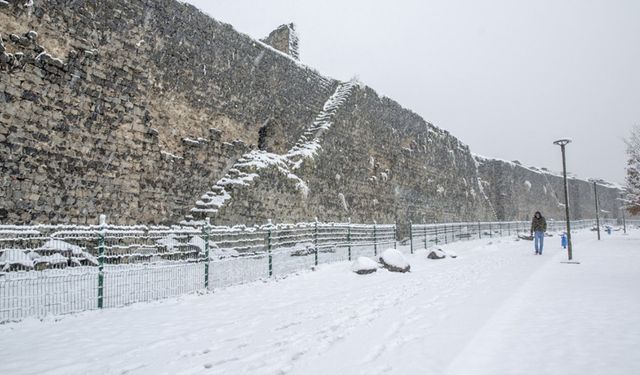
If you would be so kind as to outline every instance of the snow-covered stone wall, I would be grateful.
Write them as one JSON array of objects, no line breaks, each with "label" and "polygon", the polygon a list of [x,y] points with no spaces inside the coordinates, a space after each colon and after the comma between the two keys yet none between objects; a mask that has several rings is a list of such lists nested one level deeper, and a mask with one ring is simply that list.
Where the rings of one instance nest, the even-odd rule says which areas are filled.
[{"label": "snow-covered stone wall", "polygon": [[[323,76],[297,60],[297,38],[288,24],[267,41],[281,49],[251,38],[176,0],[32,1],[9,0],[0,4],[0,223],[94,223],[99,214],[106,213],[111,224],[168,223],[211,217],[216,224],[263,223],[270,218],[275,221],[344,220],[406,223],[462,220],[525,219],[535,208],[558,216],[557,179],[509,164],[478,160],[458,139],[356,81],[340,82]],[[572,183],[574,218],[590,217],[594,203],[586,182]],[[614,188],[603,188],[602,206],[616,216]]]},{"label": "snow-covered stone wall", "polygon": [[[479,176],[483,183],[486,192],[495,209],[497,218],[501,220],[527,220],[532,218],[534,212],[540,210],[547,218],[563,219],[565,214],[564,197],[564,185],[562,175],[548,170],[524,166],[519,163],[484,157],[475,155],[478,162]],[[593,183],[573,177],[568,177],[570,214],[572,219],[595,218],[595,204]],[[617,218],[621,215],[619,198],[620,194],[619,187],[600,180],[597,187],[600,205],[600,215],[604,218]]]},{"label": "snow-covered stone wall", "polygon": [[94,223],[98,214],[105,212],[113,223],[167,223],[179,221],[187,215],[195,199],[226,173],[239,157],[255,148],[271,151],[289,151],[338,84],[270,47],[236,31],[229,25],[219,23],[191,6],[173,0],[35,1],[31,7],[24,1],[9,0],[0,9],[0,223],[53,222]]}]

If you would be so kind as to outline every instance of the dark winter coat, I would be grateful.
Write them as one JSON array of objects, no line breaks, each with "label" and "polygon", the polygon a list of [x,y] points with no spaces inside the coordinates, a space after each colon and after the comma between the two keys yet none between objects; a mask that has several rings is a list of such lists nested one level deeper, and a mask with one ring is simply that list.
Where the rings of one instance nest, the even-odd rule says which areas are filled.
[{"label": "dark winter coat", "polygon": [[531,226],[531,232],[546,232],[547,228],[547,225],[546,220],[541,214],[539,218],[534,215]]}]

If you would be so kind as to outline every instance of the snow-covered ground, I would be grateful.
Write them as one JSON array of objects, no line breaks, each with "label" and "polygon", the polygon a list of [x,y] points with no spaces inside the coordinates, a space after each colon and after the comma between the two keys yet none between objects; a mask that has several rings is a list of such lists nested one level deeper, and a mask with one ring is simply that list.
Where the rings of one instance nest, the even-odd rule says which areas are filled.
[{"label": "snow-covered ground", "polygon": [[625,236],[618,231],[598,242],[591,231],[575,234],[575,257],[581,264],[563,264],[567,253],[559,247],[559,237],[548,238],[543,256],[535,256],[532,243],[505,238],[456,243],[444,248],[458,254],[457,259],[430,260],[423,251],[407,256],[412,272],[403,274],[383,270],[367,275],[356,275],[348,262],[323,265],[318,269],[268,282],[259,282],[221,289],[207,295],[195,295],[120,308],[69,315],[40,321],[33,319],[0,326],[0,374],[404,374],[640,374],[640,292],[640,229]]}]

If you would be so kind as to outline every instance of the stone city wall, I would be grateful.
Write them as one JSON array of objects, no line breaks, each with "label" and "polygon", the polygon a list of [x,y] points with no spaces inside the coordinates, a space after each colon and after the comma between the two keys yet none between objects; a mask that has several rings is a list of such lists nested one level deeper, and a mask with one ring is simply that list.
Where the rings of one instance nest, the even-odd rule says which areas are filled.
[{"label": "stone city wall", "polygon": [[[218,224],[261,223],[270,218],[277,221],[346,220],[361,222],[426,222],[468,220],[527,219],[536,208],[555,218],[561,217],[561,180],[552,175],[508,163],[475,158],[466,145],[393,101],[360,84],[350,88],[330,114],[322,111],[340,84],[299,63],[296,59],[209,17],[192,6],[172,0],[34,1],[31,7],[27,2],[10,0],[0,6],[0,223],[95,223],[99,214],[107,214],[110,223],[176,223],[193,214],[194,218],[211,217]],[[574,218],[592,217],[593,198],[588,182],[571,180],[571,199]],[[259,150],[280,162],[246,172],[236,169],[248,155]],[[200,209],[216,202],[230,176],[252,177],[227,189],[232,193],[214,211]],[[615,187],[601,187],[603,208],[618,216]],[[296,156],[301,146],[318,145],[310,155]],[[330,126],[314,126],[330,117]]]}]

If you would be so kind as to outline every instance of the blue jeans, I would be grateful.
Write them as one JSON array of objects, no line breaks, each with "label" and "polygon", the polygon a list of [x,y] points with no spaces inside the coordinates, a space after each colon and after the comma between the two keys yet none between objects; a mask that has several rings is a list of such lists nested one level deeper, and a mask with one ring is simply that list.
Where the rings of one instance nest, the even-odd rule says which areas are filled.
[{"label": "blue jeans", "polygon": [[544,237],[544,232],[540,231],[535,231],[534,234],[534,242],[535,250],[536,252],[541,254],[543,249]]}]

